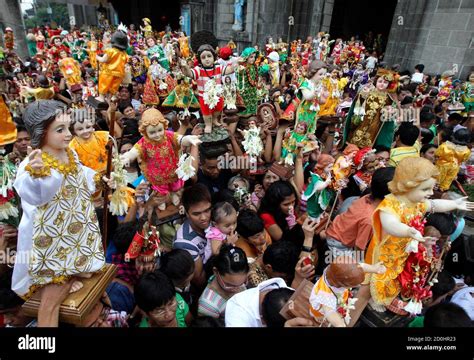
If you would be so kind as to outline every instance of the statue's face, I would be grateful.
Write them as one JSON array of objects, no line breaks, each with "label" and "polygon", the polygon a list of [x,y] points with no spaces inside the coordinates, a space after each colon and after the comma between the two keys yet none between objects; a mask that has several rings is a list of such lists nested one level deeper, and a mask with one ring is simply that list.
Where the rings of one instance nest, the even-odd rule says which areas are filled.
[{"label": "statue's face", "polygon": [[433,195],[433,190],[435,183],[436,185],[436,180],[432,178],[426,180],[421,183],[417,187],[405,194],[406,198],[411,202],[413,203],[417,203],[425,201]]},{"label": "statue's face", "polygon": [[212,67],[214,63],[214,55],[209,51],[203,51],[200,56],[201,64],[205,67]]},{"label": "statue's face", "polygon": [[377,79],[376,86],[377,90],[382,91],[386,90],[389,84],[389,82],[382,77],[380,77]]},{"label": "statue's face", "polygon": [[151,125],[146,128],[146,132],[147,136],[150,140],[156,141],[160,141],[164,136],[165,132],[163,124],[160,123],[159,125],[155,126]]},{"label": "statue's face", "polygon": [[56,46],[60,46],[61,44],[61,39],[57,38],[54,40],[54,45]]},{"label": "statue's face", "polygon": [[247,62],[250,64],[254,64],[256,59],[256,54],[254,53],[252,54],[248,57],[248,58]]},{"label": "statue's face", "polygon": [[322,69],[319,69],[313,77],[313,80],[318,81],[322,79],[325,75],[327,71],[325,68],[320,68]]}]

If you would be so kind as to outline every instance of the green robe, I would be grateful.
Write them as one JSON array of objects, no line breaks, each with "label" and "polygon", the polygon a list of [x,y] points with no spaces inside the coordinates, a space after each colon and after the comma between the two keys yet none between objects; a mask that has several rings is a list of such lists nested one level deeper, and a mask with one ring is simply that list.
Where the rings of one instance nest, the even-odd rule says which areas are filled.
[{"label": "green robe", "polygon": [[331,202],[334,198],[334,192],[328,187],[320,191],[316,191],[315,186],[326,181],[317,174],[311,172],[311,181],[304,193],[301,199],[307,201],[307,212],[310,217],[314,219],[318,219],[323,213],[327,208]]},{"label": "green robe", "polygon": [[[248,80],[247,71],[247,67],[239,70],[237,74],[238,86],[238,90],[246,107],[246,109],[242,112],[238,115],[246,117],[257,114],[258,100],[257,87],[252,86]],[[249,73],[252,80],[253,81],[258,84],[258,73],[255,66],[250,66]]]}]

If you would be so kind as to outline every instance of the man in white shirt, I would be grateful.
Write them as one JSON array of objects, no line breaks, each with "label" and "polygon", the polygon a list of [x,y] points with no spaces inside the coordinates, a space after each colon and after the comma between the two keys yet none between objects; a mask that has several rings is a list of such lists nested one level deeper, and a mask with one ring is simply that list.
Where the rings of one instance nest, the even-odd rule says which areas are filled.
[{"label": "man in white shirt", "polygon": [[415,67],[415,73],[412,75],[411,80],[412,83],[421,83],[423,82],[424,74],[423,75],[424,65],[422,64],[417,64]]},{"label": "man in white shirt", "polygon": [[[279,312],[283,306],[290,298],[294,290],[288,287],[283,279],[279,278],[272,278],[261,283],[255,288],[249,289],[235,295],[229,299],[226,305],[225,318],[225,323],[226,327],[262,327],[271,326],[281,322],[282,327],[285,321]],[[270,294],[271,299],[266,298]],[[266,313],[268,319],[264,319]],[[273,305],[278,304],[278,306]]]}]

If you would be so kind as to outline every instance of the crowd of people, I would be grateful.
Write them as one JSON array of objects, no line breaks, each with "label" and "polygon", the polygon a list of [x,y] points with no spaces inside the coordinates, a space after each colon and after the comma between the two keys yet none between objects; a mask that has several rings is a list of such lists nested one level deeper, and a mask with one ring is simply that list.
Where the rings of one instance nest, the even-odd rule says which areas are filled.
[{"label": "crowd of people", "polygon": [[[193,34],[154,31],[147,17],[140,26],[87,30],[44,27],[27,32],[29,59],[18,58],[13,33],[8,27],[0,53],[0,251],[0,318],[4,327],[70,327],[61,305],[112,264],[116,271],[101,297],[82,318],[80,327],[364,327],[363,313],[388,313],[410,327],[472,326],[474,318],[474,282],[473,243],[463,231],[474,205],[468,198],[474,177],[472,146],[474,72],[466,79],[458,79],[451,69],[439,74],[426,74],[423,63],[406,70],[384,64],[382,37],[372,38],[366,45],[358,38],[332,40],[325,32],[289,44],[269,38],[263,48],[256,45],[238,52],[234,41],[220,47],[214,34],[204,31]],[[34,317],[24,309],[33,297],[40,300]]]}]

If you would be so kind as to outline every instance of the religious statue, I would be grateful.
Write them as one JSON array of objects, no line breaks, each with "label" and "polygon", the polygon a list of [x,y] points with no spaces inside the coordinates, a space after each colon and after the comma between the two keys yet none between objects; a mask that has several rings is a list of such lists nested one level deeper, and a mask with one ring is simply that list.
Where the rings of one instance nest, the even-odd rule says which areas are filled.
[{"label": "religious statue", "polygon": [[242,31],[243,29],[243,9],[245,2],[245,0],[235,0],[234,4],[235,14],[234,23],[232,27],[233,30],[238,31]]}]

